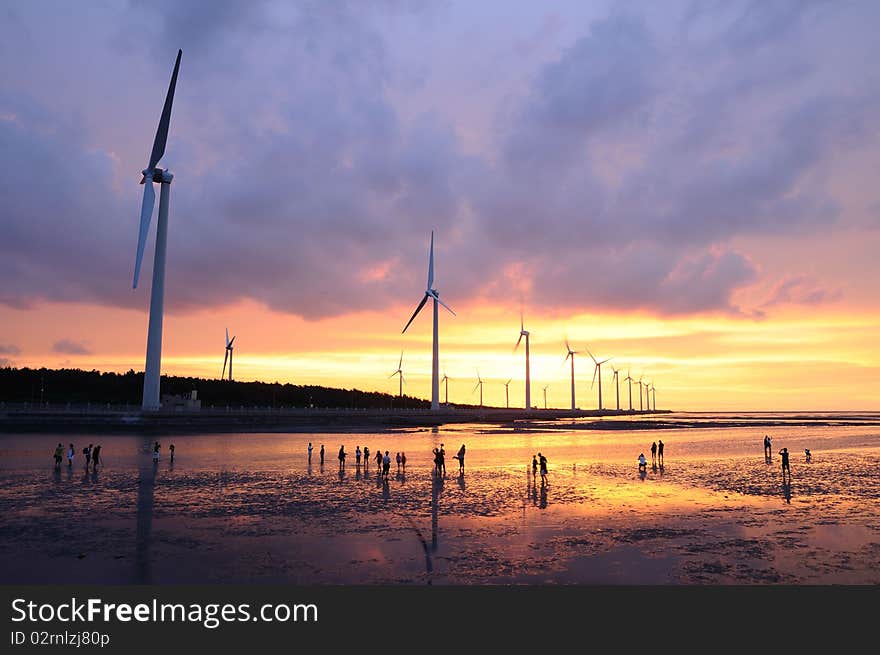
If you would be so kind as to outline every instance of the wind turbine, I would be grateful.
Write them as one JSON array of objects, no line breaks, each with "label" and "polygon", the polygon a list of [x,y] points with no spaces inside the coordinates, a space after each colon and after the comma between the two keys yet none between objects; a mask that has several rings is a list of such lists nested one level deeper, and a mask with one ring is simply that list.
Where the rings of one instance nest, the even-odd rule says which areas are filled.
[{"label": "wind turbine", "polygon": [[445,402],[444,404],[448,406],[448,383],[449,379],[445,371],[443,377],[441,381],[445,384]]},{"label": "wind turbine", "polygon": [[601,369],[601,365],[611,360],[611,357],[598,362],[589,349],[587,351],[594,362],[594,369],[593,380],[591,384],[591,389],[596,381],[597,372],[599,385],[598,392],[598,407],[601,412],[603,408],[602,403],[602,392]]},{"label": "wind turbine", "polygon": [[521,330],[514,349],[514,353],[518,348],[523,336],[525,337],[525,408],[527,411],[531,409],[530,390],[530,362],[529,339],[530,333],[524,330],[524,325],[522,313],[521,314]]},{"label": "wind turbine", "polygon": [[433,298],[433,340],[432,363],[432,389],[431,408],[435,411],[439,409],[439,357],[438,334],[438,304],[442,305],[455,317],[455,312],[439,299],[439,293],[433,288],[434,272],[434,257],[433,252],[434,236],[433,229],[431,235],[427,284],[424,296],[411,317],[402,332],[404,333],[419,313],[429,298]]},{"label": "wind turbine", "polygon": [[579,354],[580,351],[573,351],[570,347],[569,341],[566,339],[565,343],[567,351],[566,360],[571,359],[571,409],[576,411],[575,386],[574,357],[575,354]]},{"label": "wind turbine", "polygon": [[642,398],[642,388],[643,384],[642,380],[642,376],[641,375],[637,383],[639,386],[640,411],[643,411]]},{"label": "wind turbine", "polygon": [[473,394],[479,386],[480,392],[480,408],[484,407],[483,406],[483,382],[481,378],[478,369],[477,372],[478,381],[471,393]]},{"label": "wind turbine", "polygon": [[510,409],[509,408],[509,384],[511,383],[512,379],[511,377],[504,385],[505,386],[506,408]]},{"label": "wind turbine", "polygon": [[650,397],[652,386],[652,382],[648,382],[646,385],[645,391],[647,411],[651,412],[651,395]]},{"label": "wind turbine", "polygon": [[549,386],[549,384],[543,387],[544,402],[545,406],[545,411],[547,408],[547,390]]},{"label": "wind turbine", "polygon": [[656,410],[656,387],[652,384],[651,392],[652,396],[653,406],[655,412]]},{"label": "wind turbine", "polygon": [[616,391],[616,408],[618,412],[620,411],[619,392],[619,373],[620,371],[612,366],[613,376],[613,381],[615,385]]},{"label": "wind turbine", "polygon": [[399,377],[399,395],[402,399],[402,388],[404,381],[402,369],[402,362],[403,352],[402,350],[399,362],[398,369],[392,373],[389,377],[389,379],[393,378],[397,374]]},{"label": "wind turbine", "polygon": [[232,363],[233,355],[233,344],[235,337],[229,338],[228,328],[226,328],[226,341],[223,371],[220,378],[223,379],[225,375],[227,359],[229,364],[229,382],[233,381]]},{"label": "wind turbine", "polygon": [[169,171],[157,167],[165,152],[173,100],[182,53],[179,49],[153,145],[148,165],[143,171],[141,183],[144,187],[135,266],[133,278],[133,288],[137,288],[142,261],[155,201],[154,183],[160,183],[160,194],[156,243],[153,268],[142,406],[142,410],[158,410],[160,406],[160,379],[165,270],[170,187],[173,176]]},{"label": "wind turbine", "polygon": [[627,372],[627,376],[624,381],[627,381],[629,384],[629,411],[631,412],[633,411],[632,398],[632,384],[634,380],[630,375],[629,369]]}]

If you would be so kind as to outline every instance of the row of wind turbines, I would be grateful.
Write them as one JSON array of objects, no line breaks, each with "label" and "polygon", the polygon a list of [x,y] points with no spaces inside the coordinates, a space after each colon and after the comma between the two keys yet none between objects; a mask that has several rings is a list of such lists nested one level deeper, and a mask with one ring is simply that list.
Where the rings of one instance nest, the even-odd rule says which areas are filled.
[{"label": "row of wind turbines", "polygon": [[[160,408],[160,382],[166,255],[171,183],[173,179],[171,172],[158,166],[165,152],[172,108],[182,55],[179,49],[176,59],[147,167],[143,170],[140,184],[144,187],[132,288],[137,289],[141,266],[155,203],[154,184],[160,184],[160,194],[150,302],[142,409],[155,410]],[[424,294],[402,332],[406,332],[428,301],[432,299],[433,327],[431,400],[432,411],[440,408],[439,395],[440,379],[439,370],[438,317],[439,305],[455,316],[455,312],[441,300],[434,284],[434,235],[432,230],[429,251],[427,284]],[[526,330],[521,314],[521,326],[514,353],[525,337],[525,409],[531,408],[530,352],[530,333]],[[227,328],[224,361],[221,377],[225,379],[228,362],[228,380],[233,381],[232,365],[235,335],[230,339]],[[571,358],[571,407],[576,410],[575,393],[574,356],[581,353],[572,349],[566,340],[566,361]],[[603,410],[602,397],[601,366],[610,359],[598,360],[587,350],[594,363],[593,382],[599,381],[599,409]],[[624,381],[629,382],[630,411],[632,411],[632,385],[635,381],[639,386],[639,410],[644,411],[642,400],[643,379],[636,381],[628,373]],[[397,369],[390,377],[399,376],[399,394],[403,396],[403,352]],[[647,399],[647,410],[651,409],[651,395],[656,391],[649,382],[645,387]],[[483,405],[483,381],[478,372],[478,380],[473,392],[480,390],[480,406]],[[619,411],[619,370],[612,368],[617,389],[617,408]],[[509,408],[509,385],[512,379],[505,383],[506,401]],[[448,404],[448,375],[442,377],[446,387],[446,404]],[[546,402],[546,385],[544,390],[545,408]]]},{"label": "row of wind turbines", "polygon": [[[423,296],[409,320],[404,327],[402,333],[406,332],[430,298],[433,302],[432,379],[431,407],[434,411],[440,409],[439,388],[441,382],[445,383],[446,391],[445,405],[448,404],[448,383],[450,378],[444,373],[443,378],[439,378],[439,351],[438,332],[439,315],[438,306],[442,306],[455,316],[455,312],[440,299],[438,290],[434,286],[434,234],[432,230],[429,249],[427,285]],[[639,411],[647,411],[656,410],[656,389],[652,382],[643,382],[643,375],[636,381],[627,370],[627,375],[623,382],[629,382],[629,411],[634,411],[632,400],[632,383],[639,384]],[[525,364],[525,409],[531,409],[530,332],[525,329],[522,313],[519,335],[514,348],[514,353],[518,350],[524,338]],[[602,394],[602,365],[610,362],[611,358],[599,360],[587,349],[589,355],[593,363],[593,377],[591,388],[595,387],[598,377],[598,407],[600,411],[604,410]],[[571,373],[571,410],[577,411],[575,376],[575,356],[583,352],[571,349],[570,341],[565,340],[566,354],[564,362],[570,361]],[[621,411],[619,386],[621,370],[611,366],[616,393],[616,411]],[[402,367],[403,361],[402,351],[398,367],[388,378],[399,377],[399,394],[402,398],[404,379]],[[481,408],[483,404],[483,381],[477,369],[477,381],[471,393],[479,391]],[[509,408],[509,386],[512,378],[505,383],[506,408]],[[545,409],[547,409],[547,386],[543,388]]]}]

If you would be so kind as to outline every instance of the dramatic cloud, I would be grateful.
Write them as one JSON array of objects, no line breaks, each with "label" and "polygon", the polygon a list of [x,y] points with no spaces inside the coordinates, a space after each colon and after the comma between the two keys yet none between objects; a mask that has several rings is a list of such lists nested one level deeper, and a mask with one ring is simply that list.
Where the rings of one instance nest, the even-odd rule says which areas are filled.
[{"label": "dramatic cloud", "polygon": [[[459,306],[485,298],[556,312],[614,307],[676,315],[702,312],[751,313],[730,300],[737,290],[758,280],[760,269],[733,240],[764,235],[804,236],[849,221],[840,198],[851,190],[830,182],[847,153],[877,151],[880,79],[864,62],[878,60],[880,46],[867,26],[877,23],[880,6],[870,3],[839,6],[799,2],[670,3],[660,17],[647,3],[601,16],[545,17],[522,30],[493,24],[500,35],[509,28],[507,53],[486,64],[510,84],[490,94],[495,120],[482,148],[465,147],[461,135],[472,131],[466,115],[453,117],[424,103],[436,73],[451,62],[427,59],[401,34],[450,39],[464,32],[441,3],[239,3],[234,1],[114,5],[114,11],[21,4],[0,25],[0,52],[34,51],[34,58],[0,72],[0,194],[4,199],[0,253],[0,303],[20,307],[39,299],[95,302],[122,307],[146,307],[152,264],[152,234],[138,291],[130,288],[141,188],[136,183],[147,158],[176,48],[184,51],[165,165],[173,170],[166,304],[172,312],[211,307],[247,298],[312,319],[411,300],[422,291],[429,230],[436,229],[439,290]],[[525,73],[523,34],[535,34],[536,26],[559,46]],[[834,300],[794,281],[766,305]],[[463,41],[451,57],[465,67],[472,44]],[[400,72],[413,60],[421,73],[418,84]],[[90,62],[77,76],[69,75],[71,59]]]},{"label": "dramatic cloud", "polygon": [[6,354],[17,355],[21,353],[20,348],[14,345],[10,344],[0,344],[0,354]]},{"label": "dramatic cloud", "polygon": [[78,355],[88,355],[92,354],[92,351],[84,345],[68,339],[62,339],[54,343],[52,347],[52,352],[61,354]]}]

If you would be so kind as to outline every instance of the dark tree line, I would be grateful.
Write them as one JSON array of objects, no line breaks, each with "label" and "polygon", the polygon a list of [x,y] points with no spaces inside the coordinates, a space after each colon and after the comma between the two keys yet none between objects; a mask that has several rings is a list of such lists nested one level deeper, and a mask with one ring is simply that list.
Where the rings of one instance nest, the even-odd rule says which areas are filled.
[{"label": "dark tree line", "polygon": [[[406,396],[402,398],[382,393],[322,387],[275,383],[227,381],[189,377],[161,376],[161,394],[188,396],[192,390],[197,391],[203,407],[216,406],[277,407],[378,408],[430,408],[430,402]],[[131,370],[123,374],[75,369],[39,369],[0,367],[0,402],[23,402],[60,404],[64,403],[141,404],[144,373]]]}]

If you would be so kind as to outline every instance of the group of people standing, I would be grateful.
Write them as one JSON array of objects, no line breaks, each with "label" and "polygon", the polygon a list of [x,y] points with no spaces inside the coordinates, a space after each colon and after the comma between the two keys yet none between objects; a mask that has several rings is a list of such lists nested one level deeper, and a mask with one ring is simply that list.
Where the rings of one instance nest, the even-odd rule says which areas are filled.
[{"label": "group of people standing", "polygon": [[[652,457],[652,468],[656,469],[658,465],[662,469],[664,465],[664,445],[661,439],[657,442],[653,442],[650,449]],[[645,472],[647,469],[647,462],[645,454],[641,453],[638,457],[638,467],[640,472]]]},{"label": "group of people standing", "polygon": [[[389,451],[386,450],[383,456],[381,449],[376,452],[375,459],[377,470],[381,476],[387,479],[389,475],[392,461]],[[355,451],[356,468],[360,469],[363,458],[364,471],[367,471],[370,463],[370,450],[366,445],[362,451],[358,444]],[[406,472],[406,456],[404,452],[397,452],[395,457],[396,461],[398,474]],[[344,445],[341,445],[338,453],[339,467],[340,472],[344,471],[347,455]],[[324,465],[324,446],[322,443],[320,451],[320,464]],[[310,442],[308,448],[309,463],[311,463],[312,451],[312,445]]]},{"label": "group of people standing", "polygon": [[[91,463],[92,470],[96,472],[101,459],[101,445],[95,445],[91,444],[83,448],[82,453],[84,457],[85,470],[88,471]],[[54,466],[55,470],[60,470],[64,456],[64,449],[62,444],[59,442],[54,452]],[[75,448],[73,443],[70,443],[66,454],[68,461],[68,468],[72,468],[75,455]]]},{"label": "group of people standing", "polygon": [[[435,447],[432,451],[434,456],[433,459],[434,466],[432,472],[434,475],[446,477],[445,459],[446,453],[445,448],[445,444],[441,443],[439,448]],[[453,458],[459,460],[459,474],[463,476],[465,468],[465,461],[466,447],[463,443],[455,456],[454,454]]]},{"label": "group of people standing", "polygon": [[[784,485],[787,479],[790,484],[791,480],[790,454],[786,446],[777,453],[781,455],[781,466],[783,481]],[[763,442],[764,455],[765,459],[765,463],[770,464],[772,461],[772,441],[770,435],[765,435]],[[804,449],[806,462],[812,462],[812,455],[810,449]]]},{"label": "group of people standing", "polygon": [[532,477],[535,478],[540,467],[540,472],[542,485],[546,484],[547,474],[548,471],[547,466],[547,458],[540,452],[533,456],[531,465],[532,469]]}]

